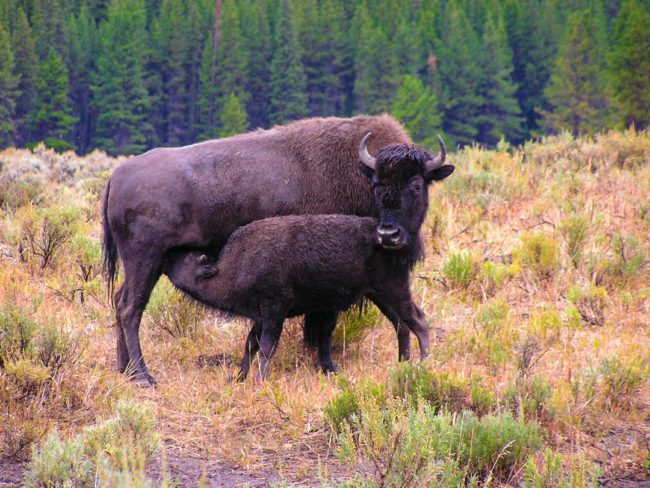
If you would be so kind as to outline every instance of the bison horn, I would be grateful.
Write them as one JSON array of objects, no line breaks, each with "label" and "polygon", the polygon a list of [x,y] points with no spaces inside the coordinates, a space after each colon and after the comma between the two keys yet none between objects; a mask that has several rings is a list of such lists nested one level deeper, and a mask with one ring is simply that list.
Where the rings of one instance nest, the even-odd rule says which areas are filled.
[{"label": "bison horn", "polygon": [[440,144],[441,148],[440,154],[434,158],[429,160],[425,164],[425,172],[428,173],[443,166],[446,158],[446,148],[442,138],[438,135],[437,137]]},{"label": "bison horn", "polygon": [[368,132],[363,138],[360,145],[359,151],[359,155],[361,162],[362,162],[371,169],[376,171],[376,158],[370,155],[366,146],[366,141],[370,136],[372,132]]}]

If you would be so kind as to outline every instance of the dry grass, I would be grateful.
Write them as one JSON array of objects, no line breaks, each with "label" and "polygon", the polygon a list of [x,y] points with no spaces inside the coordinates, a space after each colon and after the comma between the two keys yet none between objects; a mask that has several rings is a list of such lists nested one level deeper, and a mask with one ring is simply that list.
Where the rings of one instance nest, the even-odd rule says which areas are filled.
[{"label": "dry grass", "polygon": [[[545,443],[570,457],[578,453],[602,464],[604,478],[648,476],[650,468],[650,387],[647,378],[650,356],[650,134],[630,132],[605,133],[592,140],[577,140],[565,134],[519,148],[492,151],[470,148],[450,156],[458,170],[446,183],[432,188],[430,214],[423,231],[428,257],[415,269],[412,290],[437,337],[426,368],[480,381],[503,404],[514,395],[520,405],[537,395],[541,377],[550,391],[535,414],[546,431]],[[140,332],[145,356],[159,387],[141,391],[114,371],[114,329],[102,278],[96,271],[99,257],[83,251],[74,236],[85,236],[97,244],[100,238],[99,209],[103,181],[118,162],[98,152],[84,158],[37,149],[33,152],[12,149],[0,152],[0,257],[0,304],[14,303],[41,328],[54,324],[67,336],[80,338],[80,354],[74,366],[32,373],[0,366],[0,455],[27,460],[31,443],[41,442],[54,427],[66,439],[100,417],[108,419],[119,398],[150,402],[156,414],[163,443],[176,458],[217,459],[252,473],[273,473],[293,482],[313,480],[319,468],[324,476],[345,477],[350,474],[333,456],[337,442],[323,419],[323,409],[339,392],[334,379],[314,372],[312,357],[301,348],[301,322],[288,321],[268,382],[257,384],[253,377],[240,384],[228,380],[242,351],[249,324],[243,320],[227,320],[211,312],[190,315],[201,321],[188,333],[169,335],[159,323],[169,315],[146,316]],[[369,331],[362,341],[335,352],[335,361],[352,384],[368,378],[383,382],[397,357],[395,331],[382,316],[382,325]],[[25,251],[21,232],[40,210],[59,205],[78,208],[70,225],[74,231],[47,263]],[[472,280],[454,282],[442,272],[452,254],[467,255]],[[23,181],[38,182],[38,195],[13,192],[12,184]]]}]

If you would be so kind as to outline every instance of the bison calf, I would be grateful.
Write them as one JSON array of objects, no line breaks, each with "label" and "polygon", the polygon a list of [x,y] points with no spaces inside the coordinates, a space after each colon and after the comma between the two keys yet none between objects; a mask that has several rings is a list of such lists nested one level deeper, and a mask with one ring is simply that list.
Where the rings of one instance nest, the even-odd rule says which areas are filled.
[{"label": "bison calf", "polygon": [[[233,233],[216,262],[211,262],[203,252],[170,252],[164,270],[174,285],[209,306],[252,319],[254,324],[248,336],[239,377],[246,377],[254,354],[261,350],[260,368],[262,378],[267,377],[271,358],[276,348],[285,318],[311,313],[321,313],[323,318],[317,330],[306,331],[307,339],[311,333],[318,345],[318,365],[324,371],[335,371],[330,349],[330,339],[338,313],[365,297],[373,301],[392,322],[403,341],[408,341],[409,329],[418,337],[421,357],[425,356],[430,344],[427,324],[419,309],[412,301],[409,286],[410,263],[414,261],[417,246],[407,245],[395,250],[389,250],[378,244],[376,219],[341,215],[271,217],[251,223]],[[417,241],[417,230],[410,238]]]}]

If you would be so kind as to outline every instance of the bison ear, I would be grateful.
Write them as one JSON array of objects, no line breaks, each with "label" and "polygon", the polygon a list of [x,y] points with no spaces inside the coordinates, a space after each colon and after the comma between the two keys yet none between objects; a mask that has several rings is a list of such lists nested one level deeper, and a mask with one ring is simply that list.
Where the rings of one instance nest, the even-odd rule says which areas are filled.
[{"label": "bison ear", "polygon": [[452,165],[444,165],[440,167],[433,170],[427,174],[425,176],[426,181],[430,182],[433,181],[439,181],[444,179],[453,173],[456,167]]}]

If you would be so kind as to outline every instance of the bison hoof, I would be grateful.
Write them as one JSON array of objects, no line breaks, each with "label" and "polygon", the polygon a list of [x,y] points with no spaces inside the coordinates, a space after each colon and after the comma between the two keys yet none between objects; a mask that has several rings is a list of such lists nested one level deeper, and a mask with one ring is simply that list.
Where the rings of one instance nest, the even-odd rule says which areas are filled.
[{"label": "bison hoof", "polygon": [[338,368],[331,362],[324,364],[317,362],[315,367],[320,368],[320,370],[325,374],[334,373],[338,373]]},{"label": "bison hoof", "polygon": [[148,388],[152,387],[156,385],[156,381],[153,376],[146,372],[142,373],[133,374],[130,379],[140,388]]}]

